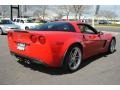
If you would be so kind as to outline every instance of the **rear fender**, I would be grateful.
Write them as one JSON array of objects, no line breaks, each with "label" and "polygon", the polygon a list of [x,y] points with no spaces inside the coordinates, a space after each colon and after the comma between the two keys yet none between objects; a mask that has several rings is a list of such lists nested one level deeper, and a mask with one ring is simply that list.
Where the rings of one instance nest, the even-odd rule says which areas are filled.
[{"label": "rear fender", "polygon": [[114,36],[113,35],[108,33],[104,33],[104,38],[106,41],[105,46],[106,52],[108,50],[109,46],[110,43],[113,38],[116,40]]},{"label": "rear fender", "polygon": [[60,55],[62,57],[61,60],[61,66],[62,66],[64,59],[65,56],[67,52],[70,47],[71,46],[76,43],[80,43],[83,47],[82,41],[79,39],[74,38],[72,39],[71,39],[64,43],[64,44],[61,50]]},{"label": "rear fender", "polygon": [[110,34],[105,33],[104,35],[106,40],[111,41],[114,36],[113,36]]},{"label": "rear fender", "polygon": [[115,38],[116,37],[110,34],[106,34],[105,36],[107,37],[105,37],[108,42],[110,43],[113,38],[116,40]]}]

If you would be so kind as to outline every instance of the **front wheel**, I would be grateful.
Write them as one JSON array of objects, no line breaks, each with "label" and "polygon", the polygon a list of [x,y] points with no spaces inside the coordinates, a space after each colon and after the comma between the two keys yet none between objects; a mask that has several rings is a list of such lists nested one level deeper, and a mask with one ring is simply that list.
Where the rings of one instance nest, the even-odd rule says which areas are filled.
[{"label": "front wheel", "polygon": [[112,39],[110,43],[108,51],[109,53],[113,53],[115,51],[116,41],[115,39]]},{"label": "front wheel", "polygon": [[82,59],[82,54],[81,50],[78,46],[74,46],[70,48],[67,53],[65,57],[64,64],[63,62],[64,66],[63,64],[65,70],[68,69],[66,70],[72,71],[76,71],[79,67],[81,63]]}]

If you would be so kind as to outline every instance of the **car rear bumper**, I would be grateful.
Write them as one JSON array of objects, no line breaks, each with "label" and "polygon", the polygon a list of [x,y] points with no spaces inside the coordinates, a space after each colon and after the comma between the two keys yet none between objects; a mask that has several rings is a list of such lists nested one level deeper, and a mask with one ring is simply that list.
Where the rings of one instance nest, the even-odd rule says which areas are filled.
[{"label": "car rear bumper", "polygon": [[18,54],[12,51],[10,51],[10,54],[16,57],[16,58],[20,58],[24,60],[30,60],[32,62],[40,64],[47,66],[50,66],[41,60],[38,60],[38,59],[27,56]]},{"label": "car rear bumper", "polygon": [[[42,53],[40,53],[38,55],[31,55],[31,54],[27,54],[27,53],[21,53],[15,50],[10,50],[11,55],[14,55],[15,57],[23,59],[23,60],[29,60],[36,63],[42,64],[46,66],[49,66],[49,67],[60,67],[60,63],[55,63],[59,61],[57,58],[57,57],[54,58],[53,55],[52,58],[48,58],[49,54],[46,54],[47,59],[42,55]],[[42,57],[43,56],[43,57]],[[55,58],[56,58],[56,59]]]}]

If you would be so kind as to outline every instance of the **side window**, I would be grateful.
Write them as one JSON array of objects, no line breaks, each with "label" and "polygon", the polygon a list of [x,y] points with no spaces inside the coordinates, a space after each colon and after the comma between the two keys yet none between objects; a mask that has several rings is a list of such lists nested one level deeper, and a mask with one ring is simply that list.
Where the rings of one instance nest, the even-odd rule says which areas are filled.
[{"label": "side window", "polygon": [[87,24],[85,25],[86,29],[85,28],[86,33],[91,34],[97,34],[98,33],[96,29],[91,26]]},{"label": "side window", "polygon": [[16,19],[14,19],[13,22],[16,22]]},{"label": "side window", "polygon": [[81,32],[81,33],[92,34],[96,34],[97,32],[92,26],[85,24],[79,24],[78,26]]},{"label": "side window", "polygon": [[20,23],[24,23],[23,19],[22,21],[21,19]]},{"label": "side window", "polygon": [[91,34],[95,34],[95,33],[92,28],[91,28],[87,26],[85,26],[85,33]]},{"label": "side window", "polygon": [[80,28],[81,33],[85,33],[85,25],[82,24],[78,24],[79,30]]},{"label": "side window", "polygon": [[15,20],[19,23],[20,21],[20,19]]}]

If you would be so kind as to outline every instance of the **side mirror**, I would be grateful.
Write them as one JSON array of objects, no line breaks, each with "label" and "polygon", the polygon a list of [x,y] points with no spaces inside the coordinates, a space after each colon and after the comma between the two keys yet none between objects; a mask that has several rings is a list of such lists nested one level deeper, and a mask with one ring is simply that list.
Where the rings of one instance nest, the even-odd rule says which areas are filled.
[{"label": "side mirror", "polygon": [[101,31],[98,32],[99,36],[105,34]]}]

